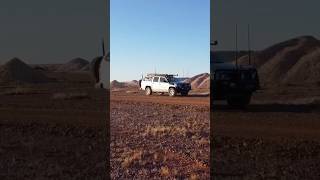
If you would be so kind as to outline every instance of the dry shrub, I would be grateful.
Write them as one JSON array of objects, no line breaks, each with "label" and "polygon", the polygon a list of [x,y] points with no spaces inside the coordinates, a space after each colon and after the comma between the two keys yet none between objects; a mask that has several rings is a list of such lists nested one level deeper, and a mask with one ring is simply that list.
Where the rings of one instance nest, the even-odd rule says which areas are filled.
[{"label": "dry shrub", "polygon": [[199,170],[204,170],[208,168],[208,166],[202,162],[201,161],[197,161],[196,159],[196,161],[193,165],[194,169]]},{"label": "dry shrub", "polygon": [[133,151],[134,152],[127,154],[130,156],[125,157],[125,158],[121,165],[122,165],[123,168],[127,168],[131,166],[135,161],[139,161],[142,157],[143,151],[141,150],[137,150]]},{"label": "dry shrub", "polygon": [[194,174],[191,174],[190,176],[190,180],[196,180],[200,179],[198,175]]},{"label": "dry shrub", "polygon": [[90,97],[88,93],[82,92],[78,92],[80,93],[54,93],[52,98],[55,99],[67,100],[82,99],[89,99]]},{"label": "dry shrub", "polygon": [[168,177],[170,175],[170,171],[168,167],[166,166],[162,167],[161,166],[160,172],[161,176]]},{"label": "dry shrub", "polygon": [[199,140],[197,140],[197,143],[201,145],[208,145],[210,142],[208,138],[202,138]]},{"label": "dry shrub", "polygon": [[8,90],[2,93],[4,95],[22,95],[33,94],[36,92],[33,89],[22,87],[19,86],[13,89]]},{"label": "dry shrub", "polygon": [[147,126],[147,127],[144,134],[145,136],[148,135],[156,136],[171,135],[181,135],[185,136],[187,132],[187,129],[184,127],[178,127],[162,126],[154,126],[156,127]]}]

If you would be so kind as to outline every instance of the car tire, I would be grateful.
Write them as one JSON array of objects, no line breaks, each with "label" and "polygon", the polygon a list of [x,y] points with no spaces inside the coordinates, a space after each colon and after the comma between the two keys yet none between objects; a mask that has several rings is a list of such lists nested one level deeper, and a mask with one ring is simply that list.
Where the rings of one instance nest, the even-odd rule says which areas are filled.
[{"label": "car tire", "polygon": [[181,92],[182,97],[183,96],[187,96],[188,95],[188,91],[184,91],[186,92]]},{"label": "car tire", "polygon": [[141,89],[141,84],[142,80],[139,80],[139,86]]},{"label": "car tire", "polygon": [[168,90],[169,94],[169,96],[173,97],[176,96],[176,92],[177,93],[175,88],[169,88],[169,92]]},{"label": "car tire", "polygon": [[151,95],[152,93],[152,91],[150,87],[146,87],[145,92],[146,95]]}]

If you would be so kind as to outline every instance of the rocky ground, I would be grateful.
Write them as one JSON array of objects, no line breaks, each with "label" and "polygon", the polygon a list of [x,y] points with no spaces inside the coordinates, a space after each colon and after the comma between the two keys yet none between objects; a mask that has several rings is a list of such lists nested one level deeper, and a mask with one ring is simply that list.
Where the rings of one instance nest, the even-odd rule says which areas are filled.
[{"label": "rocky ground", "polygon": [[318,140],[309,140],[297,138],[295,139],[289,139],[285,138],[277,140],[268,140],[263,137],[248,138],[227,136],[219,135],[215,135],[213,139],[212,158],[213,156],[212,165],[212,175],[213,179],[319,179],[320,175],[319,171],[320,161],[320,151],[319,153],[320,143]]},{"label": "rocky ground", "polygon": [[78,74],[76,73],[69,74],[65,73],[54,74],[50,73],[53,82],[41,84],[1,84],[0,95],[0,179],[105,179],[107,172],[106,173],[108,147],[106,139],[107,130],[106,126],[107,92],[102,90],[98,90],[94,89],[90,80],[90,75],[85,73]]},{"label": "rocky ground", "polygon": [[155,95],[148,97],[138,93],[112,92],[111,97],[111,174],[112,179],[187,179],[209,179],[209,117],[209,98],[192,96],[190,97],[177,97],[173,98],[166,95]]},{"label": "rocky ground", "polygon": [[229,108],[222,103],[218,103],[213,106],[213,111],[211,115],[211,127],[212,135],[211,158],[212,177],[215,179],[320,179],[319,169],[320,165],[320,106],[318,103],[319,92],[315,91],[310,91],[307,93],[296,89],[285,93],[265,92],[257,93],[253,98],[252,104],[245,109],[239,110]]}]

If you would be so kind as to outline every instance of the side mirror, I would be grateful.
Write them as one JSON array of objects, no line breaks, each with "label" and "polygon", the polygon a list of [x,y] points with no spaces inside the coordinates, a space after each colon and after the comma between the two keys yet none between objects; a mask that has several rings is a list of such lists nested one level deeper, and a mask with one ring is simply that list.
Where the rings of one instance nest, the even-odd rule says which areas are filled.
[{"label": "side mirror", "polygon": [[215,46],[218,45],[218,41],[216,39],[215,41],[210,43],[211,46]]}]

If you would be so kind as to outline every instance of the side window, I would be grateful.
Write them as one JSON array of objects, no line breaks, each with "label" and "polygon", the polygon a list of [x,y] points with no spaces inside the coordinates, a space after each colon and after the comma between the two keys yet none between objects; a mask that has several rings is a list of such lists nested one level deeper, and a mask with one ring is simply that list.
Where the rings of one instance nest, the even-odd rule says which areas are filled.
[{"label": "side window", "polygon": [[153,82],[158,82],[159,81],[159,77],[154,77],[153,80]]},{"label": "side window", "polygon": [[160,77],[160,82],[167,82],[167,81],[164,77]]},{"label": "side window", "polygon": [[145,77],[144,80],[145,81],[150,81],[150,78],[149,77]]}]

